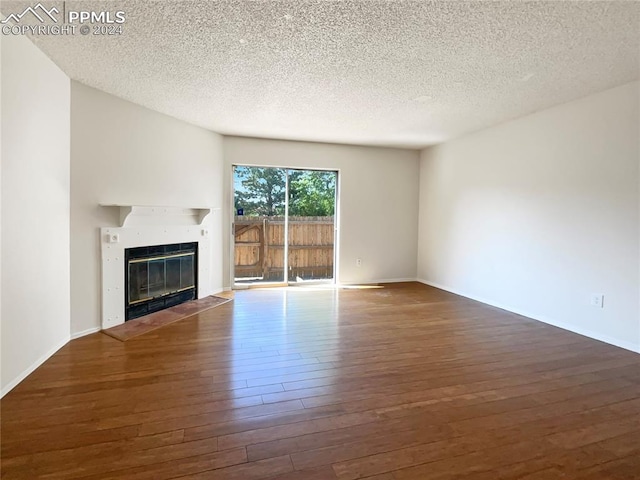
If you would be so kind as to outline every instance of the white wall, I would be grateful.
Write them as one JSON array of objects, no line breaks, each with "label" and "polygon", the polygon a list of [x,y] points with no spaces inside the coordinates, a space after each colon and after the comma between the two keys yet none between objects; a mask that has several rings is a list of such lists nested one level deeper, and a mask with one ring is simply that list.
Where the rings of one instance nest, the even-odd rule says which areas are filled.
[{"label": "white wall", "polygon": [[[100,208],[99,204],[121,204],[196,207],[212,206],[220,208],[222,204],[222,136],[152,111],[73,81],[71,87],[71,298],[72,311],[71,326],[75,336],[100,328],[101,304],[100,241],[98,228],[118,225],[117,209]],[[222,290],[222,213],[218,211],[208,219],[213,262],[211,266],[213,284]]]},{"label": "white wall", "polygon": [[[407,150],[233,137],[224,137],[224,147],[226,188],[225,199],[226,222],[224,235],[227,254],[225,258],[225,279],[227,286],[231,283],[230,262],[230,227],[232,211],[231,165],[254,165],[305,168],[319,168],[339,171],[339,213],[340,217],[338,273],[338,280],[342,283],[358,283],[415,279],[416,275],[418,200],[418,175],[419,155],[417,151]],[[356,258],[362,258],[362,267],[356,267]]]},{"label": "white wall", "polygon": [[[418,276],[427,283],[621,346],[640,352],[639,239],[639,82],[634,82],[485,130],[423,151],[420,164],[420,220],[418,262]],[[605,294],[605,309],[589,305],[592,293]]]},{"label": "white wall", "polygon": [[2,396],[69,340],[70,328],[69,281],[69,242],[70,82],[67,76],[24,36],[2,36],[2,215],[2,247],[1,384]]}]

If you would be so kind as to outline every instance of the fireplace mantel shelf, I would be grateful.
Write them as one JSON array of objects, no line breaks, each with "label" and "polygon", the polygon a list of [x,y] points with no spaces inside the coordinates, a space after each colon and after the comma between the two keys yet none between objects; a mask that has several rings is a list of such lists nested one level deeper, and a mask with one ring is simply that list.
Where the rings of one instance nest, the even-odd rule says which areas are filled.
[{"label": "fireplace mantel shelf", "polygon": [[100,204],[101,207],[107,207],[118,208],[120,213],[120,227],[130,226],[134,217],[141,217],[150,218],[155,217],[159,218],[184,217],[191,217],[196,225],[202,225],[207,216],[216,210],[220,210],[220,208],[212,207],[194,207],[172,206],[138,205],[108,204]]}]

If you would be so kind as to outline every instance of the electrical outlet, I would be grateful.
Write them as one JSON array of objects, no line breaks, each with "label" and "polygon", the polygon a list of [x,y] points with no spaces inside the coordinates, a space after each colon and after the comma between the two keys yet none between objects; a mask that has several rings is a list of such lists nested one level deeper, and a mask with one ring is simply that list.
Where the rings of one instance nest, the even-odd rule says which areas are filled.
[{"label": "electrical outlet", "polygon": [[602,294],[592,294],[591,296],[590,303],[592,306],[600,308],[604,308],[604,295]]},{"label": "electrical outlet", "polygon": [[362,260],[361,258],[357,258],[356,261],[356,265],[357,267],[361,267],[362,265]]}]

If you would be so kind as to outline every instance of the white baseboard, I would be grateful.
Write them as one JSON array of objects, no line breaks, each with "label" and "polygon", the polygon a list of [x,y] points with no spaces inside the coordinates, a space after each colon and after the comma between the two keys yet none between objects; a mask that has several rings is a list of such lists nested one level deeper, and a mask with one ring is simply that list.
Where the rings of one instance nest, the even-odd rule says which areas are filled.
[{"label": "white baseboard", "polygon": [[358,282],[354,281],[341,282],[337,285],[366,285],[382,283],[392,283],[413,282],[420,281],[414,277],[408,278],[397,278],[375,279],[366,279],[368,280]]},{"label": "white baseboard", "polygon": [[4,397],[8,393],[36,369],[40,366],[61,348],[66,345],[69,341],[71,337],[67,337],[53,347],[22,372],[0,391],[0,398]]},{"label": "white baseboard", "polygon": [[394,278],[382,279],[374,280],[374,283],[396,283],[411,282],[415,282],[418,280],[414,277],[410,278],[406,277],[408,278]]},{"label": "white baseboard", "polygon": [[93,327],[82,331],[71,334],[70,340],[76,339],[93,333],[95,333],[101,331],[101,327]]},{"label": "white baseboard", "polygon": [[508,306],[501,303],[467,294],[458,290],[433,282],[422,279],[417,279],[418,282],[458,295],[492,306],[541,322],[593,339],[637,353],[640,353],[640,346],[631,342],[623,341],[586,329],[550,318],[537,315]]}]

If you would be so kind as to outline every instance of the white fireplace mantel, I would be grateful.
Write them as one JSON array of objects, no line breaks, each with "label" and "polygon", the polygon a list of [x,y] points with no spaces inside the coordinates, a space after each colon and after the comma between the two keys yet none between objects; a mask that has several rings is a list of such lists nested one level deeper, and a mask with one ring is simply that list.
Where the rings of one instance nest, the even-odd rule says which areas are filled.
[{"label": "white fireplace mantel", "polygon": [[142,225],[150,225],[167,224],[167,222],[179,224],[191,224],[202,225],[204,221],[211,212],[221,208],[209,207],[191,207],[169,206],[139,205],[111,204],[100,204],[101,207],[109,207],[119,209],[120,217],[120,227]]},{"label": "white fireplace mantel", "polygon": [[102,285],[102,328],[106,329],[125,322],[125,249],[130,248],[157,245],[194,242],[198,242],[198,280],[197,299],[213,294],[212,259],[212,237],[211,228],[213,219],[209,215],[219,215],[220,208],[208,207],[183,207],[101,204],[104,208],[118,208],[120,212],[120,225],[116,227],[104,227],[100,229]]}]

